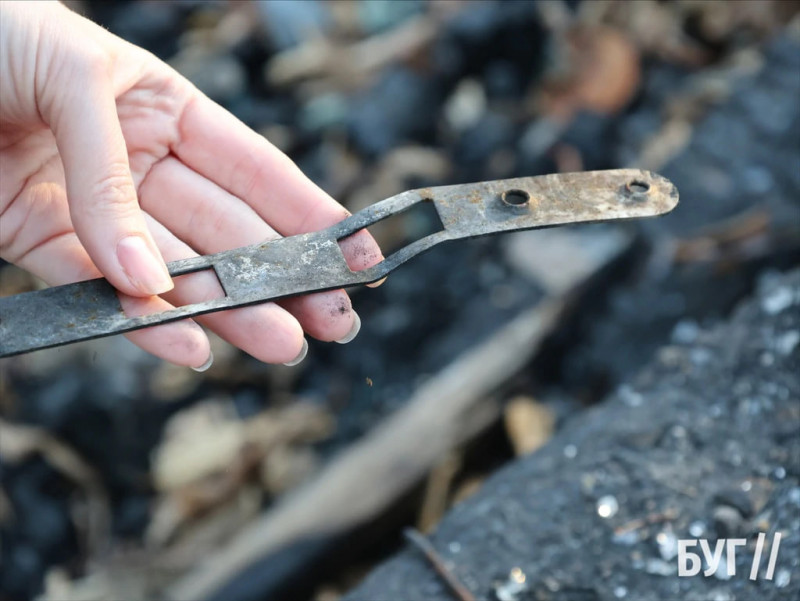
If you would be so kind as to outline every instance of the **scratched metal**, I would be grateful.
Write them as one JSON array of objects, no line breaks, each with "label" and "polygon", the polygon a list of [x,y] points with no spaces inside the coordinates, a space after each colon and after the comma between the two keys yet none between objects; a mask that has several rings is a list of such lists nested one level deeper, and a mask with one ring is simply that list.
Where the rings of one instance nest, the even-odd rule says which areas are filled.
[{"label": "scratched metal", "polygon": [[[284,297],[375,282],[416,255],[444,241],[514,231],[570,224],[657,216],[671,211],[678,203],[678,191],[672,183],[656,173],[631,169],[561,174],[430,188],[408,191],[375,204],[325,230],[285,238],[205,256],[172,262],[168,266],[170,274],[175,276],[213,268],[224,289],[225,297],[145,316],[126,317],[113,287],[103,278],[0,298],[0,357],[111,335],[231,308],[264,302]],[[400,213],[421,202],[433,202],[445,229],[405,246],[375,266],[355,273],[349,269],[337,241],[381,220]]]}]

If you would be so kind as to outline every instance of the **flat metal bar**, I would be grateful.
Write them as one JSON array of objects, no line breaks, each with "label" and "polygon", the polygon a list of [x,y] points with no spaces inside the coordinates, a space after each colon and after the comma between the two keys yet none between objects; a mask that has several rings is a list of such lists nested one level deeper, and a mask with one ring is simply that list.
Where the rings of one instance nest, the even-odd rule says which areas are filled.
[{"label": "flat metal bar", "polygon": [[[214,312],[297,295],[375,282],[416,255],[444,241],[508,232],[570,224],[657,216],[671,211],[678,203],[678,191],[670,181],[652,172],[632,169],[560,174],[410,190],[375,204],[322,231],[283,238],[214,254],[168,263],[171,276],[213,269],[227,296],[145,316],[129,317],[124,314],[115,290],[105,279],[98,279],[0,298],[0,357],[131,331]],[[380,263],[363,271],[351,272],[337,242],[374,223],[403,212],[421,202],[433,202],[444,229],[403,247]]]}]

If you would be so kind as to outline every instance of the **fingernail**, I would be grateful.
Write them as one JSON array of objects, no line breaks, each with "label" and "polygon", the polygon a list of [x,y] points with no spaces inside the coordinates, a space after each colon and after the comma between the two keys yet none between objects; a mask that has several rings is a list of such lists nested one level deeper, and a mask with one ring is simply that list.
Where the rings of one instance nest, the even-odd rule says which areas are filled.
[{"label": "fingernail", "polygon": [[296,358],[291,361],[284,363],[284,365],[289,366],[294,366],[298,364],[304,360],[308,352],[308,343],[306,339],[304,339],[302,348],[300,352]]},{"label": "fingernail", "polygon": [[353,310],[353,315],[354,317],[352,326],[349,332],[342,338],[336,341],[337,343],[341,344],[345,344],[350,342],[356,337],[359,332],[361,328],[361,321],[359,315]]},{"label": "fingernail", "polygon": [[366,286],[372,288],[376,288],[380,286],[386,281],[387,277],[386,276],[377,281],[372,283],[366,284]]},{"label": "fingernail", "polygon": [[210,352],[208,358],[205,363],[197,367],[192,367],[191,369],[197,372],[204,372],[210,368],[213,363],[214,359],[213,353]]},{"label": "fingernail", "polygon": [[153,295],[161,294],[172,289],[174,285],[164,264],[151,250],[143,238],[139,236],[133,235],[121,239],[117,246],[117,255],[119,263],[132,285],[144,294]]}]

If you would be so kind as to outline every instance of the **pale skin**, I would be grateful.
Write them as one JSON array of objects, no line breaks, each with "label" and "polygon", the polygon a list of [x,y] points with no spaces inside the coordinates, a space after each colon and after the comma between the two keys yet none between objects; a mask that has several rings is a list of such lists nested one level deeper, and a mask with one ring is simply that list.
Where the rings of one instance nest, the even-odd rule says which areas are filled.
[{"label": "pale skin", "polygon": [[[131,316],[155,312],[223,295],[215,276],[203,272],[170,280],[165,262],[252,244],[273,238],[326,228],[349,215],[345,209],[303,175],[295,164],[267,141],[203,95],[183,77],[149,53],[122,40],[56,2],[0,2],[0,257],[55,285],[104,276],[118,289],[124,310]],[[304,334],[326,341],[350,340],[361,324],[345,292],[338,290],[199,317],[196,321],[256,358],[269,363],[293,362],[307,350]],[[188,320],[127,334],[143,350],[181,366],[206,367],[211,359],[209,340],[198,323]],[[367,268],[383,259],[377,244],[365,231],[346,241],[344,253],[352,270]]]}]

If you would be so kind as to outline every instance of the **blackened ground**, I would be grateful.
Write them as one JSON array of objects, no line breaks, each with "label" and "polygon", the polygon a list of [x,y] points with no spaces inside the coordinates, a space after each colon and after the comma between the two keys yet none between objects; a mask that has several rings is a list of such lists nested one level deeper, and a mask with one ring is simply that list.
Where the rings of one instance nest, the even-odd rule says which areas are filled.
[{"label": "blackened ground", "polygon": [[[661,172],[678,186],[682,201],[675,211],[661,219],[641,221],[635,225],[653,242],[668,240],[690,240],[725,220],[748,211],[767,214],[772,232],[784,230],[786,239],[779,243],[780,249],[764,257],[729,261],[692,261],[658,265],[658,256],[650,259],[649,269],[643,269],[629,283],[612,288],[603,311],[589,312],[581,330],[581,345],[567,344],[568,354],[556,369],[539,370],[577,394],[584,395],[589,388],[602,389],[598,382],[613,386],[638,370],[681,321],[684,331],[727,315],[736,301],[751,290],[755,275],[766,266],[785,267],[800,261],[800,101],[800,42],[788,36],[781,36],[766,47],[764,68],[734,83],[728,101],[710,110],[694,129],[689,146]],[[671,67],[654,66],[647,74],[643,94],[636,109],[614,130],[621,141],[616,149],[618,164],[624,164],[641,155],[641,147],[652,128],[644,123],[659,121],[665,89],[688,89],[693,83]]]},{"label": "blackened ground", "polygon": [[[640,369],[671,336],[726,317],[737,302],[752,291],[757,275],[767,268],[785,268],[800,261],[800,102],[800,42],[784,35],[766,46],[763,69],[734,82],[727,101],[711,108],[695,127],[689,144],[662,172],[677,185],[682,198],[677,210],[663,218],[624,225],[642,240],[637,256],[612,273],[604,273],[596,294],[591,295],[534,364],[528,374],[538,389],[551,387],[589,404]],[[392,274],[382,288],[354,296],[353,302],[364,323],[359,344],[340,348],[314,344],[301,391],[313,395],[323,391],[329,400],[348,399],[336,407],[340,428],[330,444],[336,447],[352,442],[405,401],[423,377],[436,371],[501,324],[542,298],[542,288],[521,276],[498,252],[498,240],[486,239],[438,247]],[[591,160],[588,168],[617,167],[633,161],[663,116],[666,93],[685,94],[695,85],[685,72],[657,63],[645,72],[644,90],[630,114],[607,119],[585,114],[563,135]],[[774,248],[731,259],[675,261],[671,254],[676,244],[702,236],[704,231],[748,211],[763,213],[769,221],[765,237],[775,236]],[[590,163],[594,155],[613,156],[612,163]],[[368,377],[376,386],[365,385]]]},{"label": "blackened ground", "polygon": [[488,238],[438,247],[415,259],[415,266],[410,265],[393,273],[381,287],[355,297],[354,306],[363,319],[358,345],[334,346],[314,343],[308,360],[310,366],[298,390],[312,396],[322,391],[339,416],[336,433],[325,445],[331,450],[351,443],[404,403],[426,378],[437,373],[464,351],[483,339],[524,310],[538,303],[544,297],[541,287],[515,270],[505,259],[497,239]]},{"label": "blackened ground", "polygon": [[[585,308],[531,367],[531,379],[594,402],[597,391],[624,383],[662,351],[633,387],[624,384],[613,399],[580,418],[540,454],[512,466],[484,485],[483,494],[453,511],[433,537],[437,546],[479,598],[494,598],[493,583],[507,580],[511,568],[522,567],[530,587],[518,599],[795,599],[800,577],[800,486],[800,396],[798,348],[776,354],[775,344],[786,351],[798,335],[799,309],[796,304],[777,315],[768,311],[786,288],[761,276],[774,291],[753,302],[730,325],[707,334],[702,328],[728,314],[736,303],[753,290],[758,274],[798,263],[800,214],[800,103],[800,45],[785,35],[766,47],[764,69],[735,83],[728,101],[711,109],[695,128],[689,146],[663,171],[681,190],[681,206],[668,217],[636,224],[652,243],[703,236],[703,230],[748,210],[764,210],[773,227],[787,232],[778,252],[726,261],[701,261],[658,265],[658,257],[644,255],[640,268],[608,288],[608,294]],[[713,513],[729,504],[738,505],[733,520],[736,534],[749,537],[758,531],[783,530],[781,576],[771,583],[747,581],[753,549],[742,555],[738,578],[678,580],[675,559],[664,562],[654,538],[671,523],[675,536],[690,537],[687,525],[702,526],[708,538],[731,536],[730,524],[714,524]],[[655,64],[647,73],[642,98],[623,122],[591,123],[618,140],[616,165],[639,157],[646,136],[660,117],[664,89],[691,86],[684,72]],[[374,573],[348,599],[452,599],[416,549],[408,549]],[[611,531],[625,522],[677,511],[674,518],[615,542]],[[596,513],[597,499],[611,493],[622,509],[613,520],[601,520]],[[591,137],[576,136],[584,155],[591,151]],[[575,460],[563,456],[566,447],[579,451]],[[796,272],[790,280],[796,298],[799,276]],[[662,348],[670,340],[687,346]]]},{"label": "blackened ground", "polygon": [[[656,360],[601,405],[576,417],[542,450],[507,467],[488,480],[476,496],[455,507],[436,529],[431,541],[464,584],[480,599],[501,598],[496,590],[516,567],[525,575],[525,589],[512,597],[516,599],[610,600],[733,599],[744,601],[796,599],[800,593],[800,270],[787,275],[764,278],[759,294],[738,310],[730,323],[698,332],[693,343],[661,347]],[[451,601],[454,597],[416,548],[407,548],[373,572],[363,584],[346,596],[346,600]],[[677,577],[677,538],[714,539],[744,537],[751,543],[736,555],[736,575],[729,578]],[[765,560],[755,582],[748,578],[754,554],[753,543],[762,531],[770,542],[777,531],[783,533],[773,580],[765,580]],[[612,516],[602,518],[600,507],[606,507]]]}]

